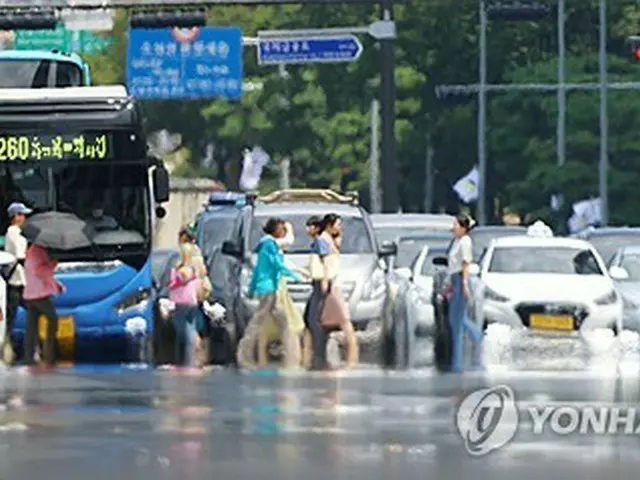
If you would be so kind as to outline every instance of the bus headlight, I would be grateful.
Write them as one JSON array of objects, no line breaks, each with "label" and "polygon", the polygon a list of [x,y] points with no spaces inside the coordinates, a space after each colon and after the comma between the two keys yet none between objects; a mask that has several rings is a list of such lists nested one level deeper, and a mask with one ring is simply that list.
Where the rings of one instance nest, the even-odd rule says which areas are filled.
[{"label": "bus headlight", "polygon": [[139,310],[144,310],[148,304],[150,300],[151,296],[151,290],[146,288],[141,288],[125,297],[126,298],[114,306],[115,309],[118,314],[121,314],[134,309]]}]

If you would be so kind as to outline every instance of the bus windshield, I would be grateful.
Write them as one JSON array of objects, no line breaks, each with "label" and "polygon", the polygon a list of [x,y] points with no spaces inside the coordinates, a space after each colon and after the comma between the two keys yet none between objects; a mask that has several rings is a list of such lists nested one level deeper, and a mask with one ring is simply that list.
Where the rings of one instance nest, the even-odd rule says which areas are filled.
[{"label": "bus windshield", "polygon": [[82,68],[73,62],[65,61],[40,60],[34,59],[12,59],[2,58],[0,61],[0,88],[37,88],[60,87],[75,87],[84,85],[84,76]]},{"label": "bus windshield", "polygon": [[52,135],[17,133],[0,134],[0,232],[5,233],[9,220],[5,211],[11,202],[21,201],[38,212],[53,210],[72,213],[92,224],[98,233],[94,241],[102,252],[117,252],[124,246],[140,248],[148,243],[150,225],[149,210],[148,172],[143,148],[135,134],[128,132],[77,132],[73,134]]}]

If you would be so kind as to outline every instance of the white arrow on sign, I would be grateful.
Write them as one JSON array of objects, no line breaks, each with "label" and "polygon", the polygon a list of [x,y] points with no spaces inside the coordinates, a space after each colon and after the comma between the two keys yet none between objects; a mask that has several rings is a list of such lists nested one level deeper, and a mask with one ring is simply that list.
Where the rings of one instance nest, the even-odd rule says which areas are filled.
[{"label": "white arrow on sign", "polygon": [[111,31],[114,26],[114,21],[115,11],[103,9],[97,10],[73,10],[67,9],[62,11],[61,18],[67,30],[78,31]]}]

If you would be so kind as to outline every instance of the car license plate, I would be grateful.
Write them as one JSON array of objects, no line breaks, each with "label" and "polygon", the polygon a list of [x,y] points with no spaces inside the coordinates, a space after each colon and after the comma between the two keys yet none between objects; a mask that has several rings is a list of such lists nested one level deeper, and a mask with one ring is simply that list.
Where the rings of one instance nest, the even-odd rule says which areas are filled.
[{"label": "car license plate", "polygon": [[572,316],[568,315],[557,315],[535,314],[530,315],[530,328],[545,330],[555,330],[570,331],[574,329],[574,320]]},{"label": "car license plate", "polygon": [[[58,348],[58,352],[61,360],[65,359],[69,359],[73,357],[74,346],[75,342],[75,324],[72,316],[62,316],[58,318],[57,338]],[[47,321],[45,316],[41,315],[38,320],[38,330],[40,339],[44,342],[47,337]]]}]

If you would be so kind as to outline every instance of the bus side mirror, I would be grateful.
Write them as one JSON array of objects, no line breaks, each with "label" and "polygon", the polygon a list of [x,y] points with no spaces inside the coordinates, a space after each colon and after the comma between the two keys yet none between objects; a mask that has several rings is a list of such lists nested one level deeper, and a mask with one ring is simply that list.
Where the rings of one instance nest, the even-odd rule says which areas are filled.
[{"label": "bus side mirror", "polygon": [[158,165],[153,171],[153,186],[154,200],[158,203],[168,202],[170,196],[169,175],[168,170],[162,165]]}]

